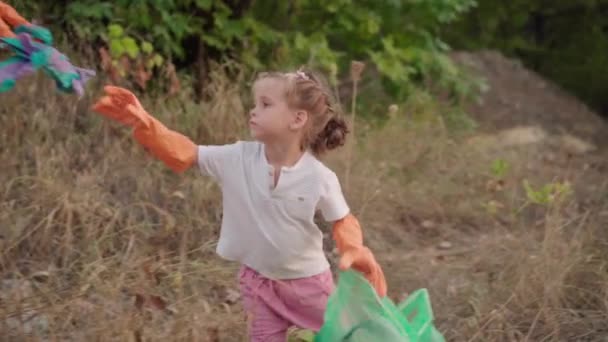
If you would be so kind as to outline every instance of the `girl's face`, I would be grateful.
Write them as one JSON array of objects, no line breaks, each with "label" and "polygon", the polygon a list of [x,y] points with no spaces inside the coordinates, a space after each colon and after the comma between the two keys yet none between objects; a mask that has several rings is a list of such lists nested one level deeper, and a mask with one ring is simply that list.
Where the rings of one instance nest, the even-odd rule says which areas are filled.
[{"label": "girl's face", "polygon": [[287,102],[285,89],[286,85],[285,80],[269,77],[260,80],[255,83],[253,89],[253,93],[255,104],[250,113],[249,125],[251,134],[254,139],[263,143],[271,143],[281,141],[285,141],[290,138],[295,137],[303,128],[307,118],[305,112],[296,110],[290,108]]}]

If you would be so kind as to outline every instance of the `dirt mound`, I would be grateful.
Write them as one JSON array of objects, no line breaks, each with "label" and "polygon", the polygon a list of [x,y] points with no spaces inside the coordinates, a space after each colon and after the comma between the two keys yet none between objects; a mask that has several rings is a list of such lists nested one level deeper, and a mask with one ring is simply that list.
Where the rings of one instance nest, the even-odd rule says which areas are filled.
[{"label": "dirt mound", "polygon": [[482,95],[480,103],[471,105],[469,112],[479,122],[481,130],[488,131],[500,130],[517,126],[535,126],[543,128],[552,134],[570,134],[594,144],[604,146],[608,145],[608,139],[605,133],[608,129],[608,123],[577,99],[534,72],[525,68],[519,61],[507,58],[499,53],[492,51],[483,51],[479,52],[456,52],[451,55],[456,63],[469,69],[486,80],[489,89]]}]

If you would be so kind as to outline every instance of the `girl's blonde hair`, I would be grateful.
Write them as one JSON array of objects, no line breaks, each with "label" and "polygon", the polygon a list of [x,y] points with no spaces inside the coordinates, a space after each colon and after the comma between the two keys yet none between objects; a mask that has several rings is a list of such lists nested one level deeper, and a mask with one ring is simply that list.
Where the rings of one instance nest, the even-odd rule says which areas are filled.
[{"label": "girl's blonde hair", "polygon": [[275,78],[284,80],[286,84],[286,101],[291,108],[308,111],[309,118],[301,145],[302,150],[309,149],[316,155],[321,155],[328,151],[344,145],[349,130],[346,123],[339,112],[338,106],[332,96],[326,81],[321,75],[307,70],[300,69],[295,72],[284,73],[278,72],[269,72],[260,74],[255,82],[267,78]]}]

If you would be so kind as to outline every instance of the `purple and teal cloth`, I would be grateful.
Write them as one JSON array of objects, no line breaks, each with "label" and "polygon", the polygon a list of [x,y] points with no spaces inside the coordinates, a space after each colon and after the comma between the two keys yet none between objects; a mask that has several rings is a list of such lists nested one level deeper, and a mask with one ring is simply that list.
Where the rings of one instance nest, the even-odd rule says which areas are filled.
[{"label": "purple and teal cloth", "polygon": [[84,89],[87,81],[95,75],[94,70],[75,67],[67,57],[52,46],[52,36],[49,31],[42,27],[33,25],[27,26],[23,25],[15,28],[16,37],[12,38],[4,37],[0,39],[0,47],[5,47],[12,51],[15,55],[0,63],[0,93],[11,90],[15,85],[18,79],[33,73],[41,69],[54,80],[59,90],[68,93],[76,93],[81,97],[84,93]]}]

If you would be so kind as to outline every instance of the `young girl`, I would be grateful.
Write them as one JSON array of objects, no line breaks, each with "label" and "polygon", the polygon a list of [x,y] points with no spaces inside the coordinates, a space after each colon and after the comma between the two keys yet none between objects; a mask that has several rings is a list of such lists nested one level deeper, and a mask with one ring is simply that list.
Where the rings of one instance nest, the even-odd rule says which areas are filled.
[{"label": "young girl", "polygon": [[152,154],[176,172],[184,171],[196,163],[203,174],[210,176],[220,184],[223,192],[223,217],[217,252],[222,257],[243,264],[238,278],[244,306],[249,318],[250,341],[285,341],[286,330],[292,326],[318,331],[322,324],[327,300],[334,287],[329,265],[322,247],[322,234],[312,218],[318,209],[325,220],[332,223],[333,237],[340,255],[340,269],[352,268],[364,274],[381,297],[386,295],[386,284],[383,273],[370,250],[363,245],[361,230],[357,220],[350,212],[335,173],[322,164],[316,157],[343,144],[347,130],[345,123],[337,114],[327,89],[318,77],[308,72],[298,71],[289,73],[269,73],[261,75],[252,86],[255,103],[249,114],[249,128],[255,141],[216,146],[198,146],[185,136],[169,129],[146,112],[134,95],[125,89],[109,86],[105,88],[106,95],[93,106],[94,111],[133,128],[134,138]]}]

